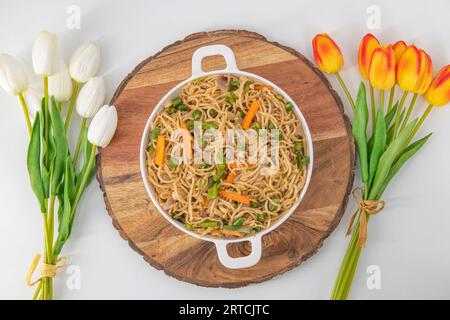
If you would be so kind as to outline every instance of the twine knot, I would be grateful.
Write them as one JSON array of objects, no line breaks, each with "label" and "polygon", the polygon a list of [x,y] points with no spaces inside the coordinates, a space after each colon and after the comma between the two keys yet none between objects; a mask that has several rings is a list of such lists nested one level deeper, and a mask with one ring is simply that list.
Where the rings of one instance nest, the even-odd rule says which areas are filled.
[{"label": "twine knot", "polygon": [[367,236],[367,220],[369,215],[374,215],[378,213],[384,209],[385,203],[383,200],[370,200],[364,199],[364,192],[362,188],[355,188],[352,192],[353,199],[358,206],[351,219],[347,231],[347,236],[351,233],[353,225],[357,217],[359,217],[359,227],[358,244],[360,247],[364,247],[366,242]]},{"label": "twine knot", "polygon": [[36,269],[41,257],[41,254],[36,254],[31,264],[26,278],[26,282],[28,286],[33,286],[38,283],[42,281],[43,278],[54,278],[56,275],[58,269],[64,268],[67,264],[67,257],[63,256],[57,259],[56,264],[50,264],[42,263],[40,270],[41,277],[36,280],[32,282],[31,279]]}]

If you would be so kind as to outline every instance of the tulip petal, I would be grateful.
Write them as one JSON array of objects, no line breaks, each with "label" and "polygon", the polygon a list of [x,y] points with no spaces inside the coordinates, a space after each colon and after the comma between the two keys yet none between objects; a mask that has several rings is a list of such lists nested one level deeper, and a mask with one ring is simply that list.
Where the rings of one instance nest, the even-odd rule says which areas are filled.
[{"label": "tulip petal", "polygon": [[407,47],[406,43],[404,41],[400,40],[393,44],[393,48],[396,64],[397,65],[401,57],[405,51]]},{"label": "tulip petal", "polygon": [[372,58],[374,50],[381,46],[378,40],[372,34],[368,33],[362,39],[359,47],[358,56],[358,63],[359,69],[361,74],[364,79],[369,79],[369,75],[370,65]]},{"label": "tulip petal", "polygon": [[344,62],[342,54],[339,48],[335,42],[326,34],[320,34],[315,36],[312,42],[313,48],[313,52],[316,63],[320,70],[327,73],[333,74],[339,71],[343,66]]},{"label": "tulip petal", "polygon": [[393,50],[391,46],[384,46],[374,50],[370,66],[369,73],[369,79],[372,86],[377,89],[382,90],[386,90],[392,88],[395,84],[395,59]]},{"label": "tulip petal", "polygon": [[437,106],[443,106],[447,104],[450,100],[450,64],[442,68],[438,73],[427,91],[424,96],[427,101],[432,105]]}]

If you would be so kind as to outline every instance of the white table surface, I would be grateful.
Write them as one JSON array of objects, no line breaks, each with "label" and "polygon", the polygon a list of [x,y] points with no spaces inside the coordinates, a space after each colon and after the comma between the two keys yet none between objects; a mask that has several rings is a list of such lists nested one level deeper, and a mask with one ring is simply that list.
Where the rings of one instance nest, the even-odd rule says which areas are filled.
[{"label": "white table surface", "polygon": [[[311,40],[315,33],[328,32],[340,44],[346,59],[345,69],[342,73],[352,91],[356,90],[359,79],[356,61],[357,48],[361,37],[370,31],[386,43],[401,39],[425,49],[431,54],[436,70],[450,61],[450,4],[449,0],[417,1],[286,1],[233,1],[89,1],[85,0],[33,1],[1,1],[0,8],[1,52],[14,54],[24,61],[31,73],[31,45],[37,32],[44,29],[58,33],[62,55],[68,60],[72,51],[87,40],[95,40],[101,45],[103,57],[100,73],[106,78],[108,101],[121,80],[142,60],[169,44],[193,32],[228,28],[254,30],[270,39],[292,47],[312,59]],[[362,255],[350,297],[364,299],[450,298],[450,211],[448,205],[450,193],[450,106],[433,111],[422,132],[433,130],[434,134],[427,145],[406,167],[391,184],[386,194],[387,208],[370,222],[368,246]],[[107,214],[98,184],[95,180],[89,187],[80,204],[72,236],[64,251],[73,267],[60,272],[55,289],[57,298],[66,299],[325,299],[329,297],[348,240],[344,235],[354,204],[350,205],[340,224],[318,253],[300,267],[264,283],[239,289],[224,289],[204,288],[178,281],[151,267],[121,239]],[[2,150],[0,160],[0,253],[0,298],[30,298],[33,291],[25,285],[25,275],[33,256],[42,249],[42,220],[29,184],[25,162],[27,135],[22,113],[15,99],[0,90],[0,146]],[[369,290],[365,284],[369,275],[365,272],[370,265],[379,266],[381,274],[381,290]],[[71,4],[81,9],[81,23],[79,31],[66,28],[67,9]],[[380,29],[368,30],[369,5],[378,5],[380,12]],[[80,289],[66,287],[70,276],[66,270],[80,272]],[[333,86],[343,95],[333,78]]]}]

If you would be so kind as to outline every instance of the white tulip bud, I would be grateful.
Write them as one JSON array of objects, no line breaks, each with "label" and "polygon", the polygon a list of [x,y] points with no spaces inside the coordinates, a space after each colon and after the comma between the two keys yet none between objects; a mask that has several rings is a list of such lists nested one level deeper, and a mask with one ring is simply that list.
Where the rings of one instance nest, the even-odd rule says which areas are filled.
[{"label": "white tulip bud", "polygon": [[54,67],[56,52],[56,43],[57,45],[56,35],[45,31],[41,31],[36,38],[32,48],[32,61],[34,70],[37,75],[44,76],[48,76],[52,75]]},{"label": "white tulip bud", "polygon": [[59,61],[57,66],[56,71],[53,75],[48,78],[48,85],[49,95],[54,97],[57,102],[63,102],[67,101],[71,98],[73,89],[72,81],[67,67],[63,61]]},{"label": "white tulip bud", "polygon": [[13,57],[9,55],[5,54],[0,54],[0,85],[8,94],[13,95],[17,95],[27,90],[29,84],[27,75],[19,61]]},{"label": "white tulip bud", "polygon": [[42,90],[38,89],[39,88],[29,87],[24,93],[24,99],[26,103],[30,116],[31,119],[34,119],[38,111],[39,112],[41,108],[41,102],[44,95]]},{"label": "white tulip bud", "polygon": [[93,77],[83,86],[78,95],[76,103],[76,110],[79,115],[83,118],[90,118],[94,116],[103,104],[105,99],[106,91],[105,83],[102,77]]},{"label": "white tulip bud", "polygon": [[104,105],[98,112],[94,117],[92,121],[88,130],[88,139],[93,145],[105,148],[110,142],[113,137],[117,127],[117,121],[118,121],[116,108],[113,106]]},{"label": "white tulip bud", "polygon": [[99,46],[92,42],[87,42],[77,49],[71,58],[69,68],[71,77],[75,80],[80,83],[84,83],[97,74],[100,64],[101,56],[101,52]]}]

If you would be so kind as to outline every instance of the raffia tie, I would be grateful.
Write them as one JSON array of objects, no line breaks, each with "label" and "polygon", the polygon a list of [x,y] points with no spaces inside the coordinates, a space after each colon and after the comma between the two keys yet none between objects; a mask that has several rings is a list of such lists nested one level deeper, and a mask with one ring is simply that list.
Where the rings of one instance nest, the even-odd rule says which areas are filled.
[{"label": "raffia tie", "polygon": [[58,269],[64,268],[67,264],[67,257],[63,256],[57,259],[57,264],[49,264],[43,263],[40,269],[41,276],[36,280],[32,282],[31,279],[36,269],[41,257],[41,254],[37,254],[34,258],[31,264],[26,278],[26,282],[28,286],[33,286],[42,281],[43,278],[54,278],[56,275]]},{"label": "raffia tie", "polygon": [[358,208],[353,215],[350,221],[347,231],[347,236],[351,233],[354,222],[359,216],[359,231],[358,244],[360,247],[364,247],[366,242],[367,236],[367,219],[369,215],[374,215],[380,212],[384,207],[386,203],[382,200],[368,200],[364,199],[364,192],[362,188],[355,188],[352,192],[353,200],[358,204]]}]

